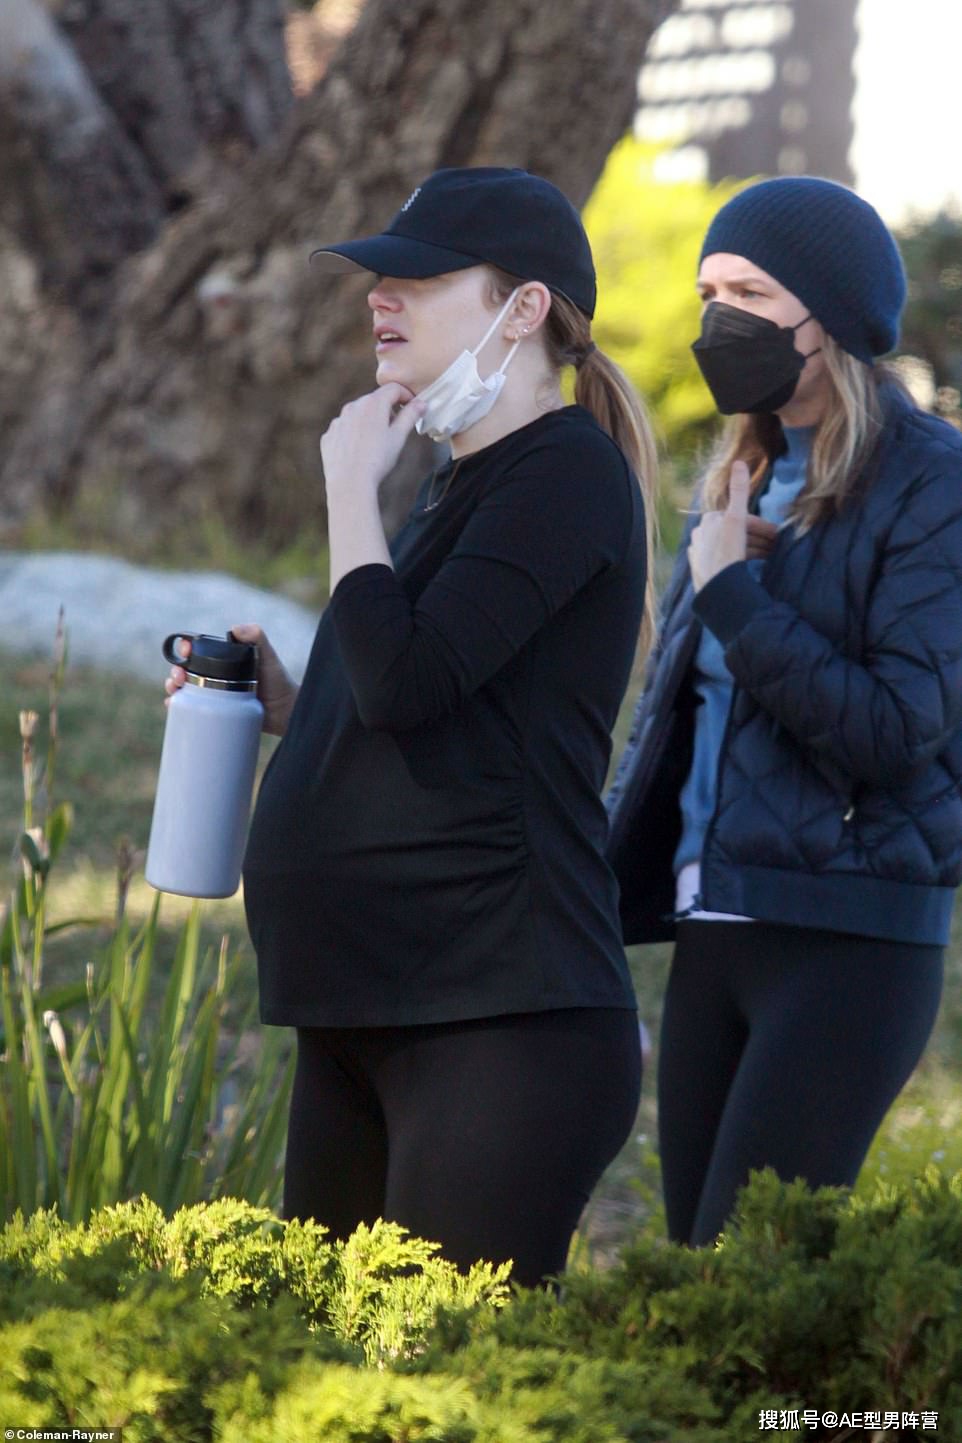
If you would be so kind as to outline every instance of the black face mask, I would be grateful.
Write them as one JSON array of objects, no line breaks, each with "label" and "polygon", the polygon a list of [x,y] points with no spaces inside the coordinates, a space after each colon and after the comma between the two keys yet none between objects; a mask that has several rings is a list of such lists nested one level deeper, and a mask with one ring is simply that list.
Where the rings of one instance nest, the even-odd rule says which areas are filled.
[{"label": "black face mask", "polygon": [[807,316],[794,327],[779,327],[776,322],[722,302],[710,302],[703,313],[701,336],[691,345],[695,358],[720,412],[725,415],[737,413],[770,413],[778,410],[792,398],[807,357],[820,349],[804,355],[795,349],[794,332],[812,316]]}]

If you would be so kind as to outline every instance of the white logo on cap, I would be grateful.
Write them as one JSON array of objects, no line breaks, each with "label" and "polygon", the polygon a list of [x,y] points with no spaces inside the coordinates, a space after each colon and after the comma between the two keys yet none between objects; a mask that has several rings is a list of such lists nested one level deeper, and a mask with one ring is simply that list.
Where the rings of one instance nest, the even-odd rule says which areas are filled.
[{"label": "white logo on cap", "polygon": [[422,188],[419,185],[413,192],[401,207],[401,213],[406,212],[411,206],[420,193]]}]

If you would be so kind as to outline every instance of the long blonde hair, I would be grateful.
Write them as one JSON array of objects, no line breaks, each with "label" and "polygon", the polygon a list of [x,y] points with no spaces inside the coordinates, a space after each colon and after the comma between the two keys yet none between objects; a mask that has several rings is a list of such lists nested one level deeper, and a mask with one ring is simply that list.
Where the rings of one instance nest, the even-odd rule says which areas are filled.
[{"label": "long blonde hair", "polygon": [[[822,347],[831,388],[828,405],[817,427],[809,458],[806,482],[790,513],[799,535],[822,519],[837,514],[857,488],[878,441],[883,426],[883,411],[879,388],[883,382],[905,393],[905,388],[893,369],[883,364],[869,365],[848,354],[826,333]],[[702,474],[702,510],[721,510],[727,505],[729,471],[734,460],[744,460],[750,469],[753,495],[761,485],[770,465],[782,448],[783,436],[780,419],[774,414],[737,414],[728,420]]]},{"label": "long blonde hair", "polygon": [[[550,367],[557,373],[570,364],[575,368],[574,401],[586,408],[621,449],[639,481],[645,508],[647,568],[646,592],[640,638],[642,653],[647,654],[654,638],[656,615],[654,561],[657,536],[657,498],[658,456],[652,428],[645,407],[626,375],[592,340],[590,319],[568,298],[552,290],[550,309],[544,325],[545,350]],[[522,280],[494,266],[488,266],[494,280],[494,301],[503,303]]]}]

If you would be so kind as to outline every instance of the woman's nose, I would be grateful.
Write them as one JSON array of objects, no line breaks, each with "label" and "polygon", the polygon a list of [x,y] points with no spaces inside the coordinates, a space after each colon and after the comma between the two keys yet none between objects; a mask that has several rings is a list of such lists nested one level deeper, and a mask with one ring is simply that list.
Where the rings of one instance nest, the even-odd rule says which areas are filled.
[{"label": "woman's nose", "polygon": [[399,303],[397,294],[390,285],[383,278],[379,278],[369,293],[367,299],[370,310],[385,309],[396,309]]}]

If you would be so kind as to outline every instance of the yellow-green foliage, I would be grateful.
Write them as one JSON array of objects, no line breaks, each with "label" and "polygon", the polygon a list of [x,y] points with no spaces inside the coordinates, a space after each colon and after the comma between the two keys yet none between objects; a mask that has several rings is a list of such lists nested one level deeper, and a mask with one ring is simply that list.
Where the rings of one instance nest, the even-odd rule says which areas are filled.
[{"label": "yellow-green foliage", "polygon": [[[335,1244],[315,1225],[283,1224],[265,1210],[228,1200],[184,1210],[169,1220],[147,1201],[99,1210],[85,1227],[69,1227],[47,1212],[0,1230],[0,1417],[27,1425],[122,1425],[127,1443],[404,1443],[739,1443],[758,1435],[761,1410],[886,1411],[938,1415],[937,1437],[962,1438],[962,1176],[950,1180],[931,1169],[923,1179],[864,1197],[779,1183],[770,1172],[754,1177],[720,1246],[692,1251],[643,1234],[609,1272],[570,1276],[561,1293],[521,1292],[508,1302],[498,1271],[478,1264],[466,1278],[438,1259],[434,1247],[382,1223]],[[810,1435],[841,1440],[852,1432],[844,1428]],[[783,1428],[765,1436],[787,1440],[800,1434]]]},{"label": "yellow-green foliage", "polygon": [[712,187],[700,182],[664,182],[654,179],[658,150],[629,135],[613,150],[583,216],[592,245],[598,277],[599,302],[593,330],[598,345],[622,367],[649,404],[669,454],[689,452],[715,419],[715,408],[690,353],[690,344],[698,334],[700,310],[695,284],[700,247],[710,219],[738,187],[727,183]]},{"label": "yellow-green foliage", "polygon": [[96,1211],[87,1224],[69,1226],[52,1211],[39,1211],[26,1220],[19,1213],[0,1234],[0,1323],[46,1302],[79,1306],[84,1297],[106,1301],[125,1295],[131,1281],[145,1273],[203,1280],[203,1294],[227,1298],[240,1307],[274,1306],[278,1299],[292,1299],[307,1323],[360,1350],[370,1363],[405,1357],[418,1344],[439,1306],[469,1309],[483,1304],[497,1306],[506,1301],[508,1265],[475,1264],[466,1275],[438,1256],[439,1245],[408,1236],[403,1228],[379,1220],[371,1228],[361,1225],[345,1243],[329,1240],[325,1229],[311,1222],[281,1222],[270,1210],[229,1198],[183,1208],[168,1219],[154,1202],[142,1198]]}]

